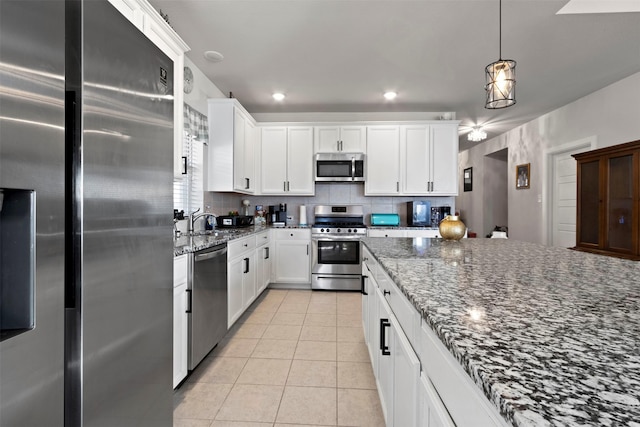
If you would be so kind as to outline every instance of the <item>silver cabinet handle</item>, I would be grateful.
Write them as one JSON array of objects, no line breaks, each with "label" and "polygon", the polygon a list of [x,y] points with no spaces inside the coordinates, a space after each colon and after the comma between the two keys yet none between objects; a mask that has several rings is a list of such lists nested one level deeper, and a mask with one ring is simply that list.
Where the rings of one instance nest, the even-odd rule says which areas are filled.
[{"label": "silver cabinet handle", "polygon": [[396,191],[399,192],[399,182],[397,182],[396,185]]},{"label": "silver cabinet handle", "polygon": [[245,180],[246,184],[245,189],[249,189],[250,187],[250,180],[249,178],[245,178]]}]

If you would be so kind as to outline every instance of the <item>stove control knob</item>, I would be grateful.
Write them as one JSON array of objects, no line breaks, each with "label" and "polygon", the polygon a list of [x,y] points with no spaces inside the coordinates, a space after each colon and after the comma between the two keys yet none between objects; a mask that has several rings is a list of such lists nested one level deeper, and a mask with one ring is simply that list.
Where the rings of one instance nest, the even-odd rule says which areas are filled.
[{"label": "stove control knob", "polygon": [[[350,233],[353,231],[350,229],[348,229],[348,232]],[[354,229],[354,231],[355,231],[355,230]]]},{"label": "stove control knob", "polygon": [[324,232],[325,231],[323,227],[320,231],[320,232]]},{"label": "stove control knob", "polygon": [[341,229],[337,229],[338,234],[340,231],[341,233]]}]

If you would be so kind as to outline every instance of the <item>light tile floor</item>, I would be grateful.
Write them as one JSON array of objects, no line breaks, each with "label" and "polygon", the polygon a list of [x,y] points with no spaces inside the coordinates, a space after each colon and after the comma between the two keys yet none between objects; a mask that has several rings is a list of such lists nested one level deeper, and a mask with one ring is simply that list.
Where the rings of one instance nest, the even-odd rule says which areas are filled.
[{"label": "light tile floor", "polygon": [[174,427],[282,427],[305,426],[384,426],[382,411],[366,346],[363,339],[361,315],[361,297],[359,293],[341,292],[289,290],[267,290],[236,323],[218,346],[203,361],[174,395]]}]

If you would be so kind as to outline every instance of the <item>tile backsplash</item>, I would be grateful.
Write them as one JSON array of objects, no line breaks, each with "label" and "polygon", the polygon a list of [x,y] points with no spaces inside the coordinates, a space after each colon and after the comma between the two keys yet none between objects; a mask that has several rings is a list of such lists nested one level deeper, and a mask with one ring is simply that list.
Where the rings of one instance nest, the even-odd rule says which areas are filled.
[{"label": "tile backsplash", "polygon": [[370,213],[396,213],[400,215],[401,225],[406,225],[406,202],[414,200],[425,200],[430,201],[432,206],[450,206],[452,211],[455,212],[455,197],[414,197],[396,196],[380,197],[364,196],[364,183],[317,183],[315,187],[315,196],[256,196],[233,193],[205,192],[204,197],[205,210],[220,215],[225,215],[230,211],[241,211],[243,199],[249,199],[252,213],[258,203],[266,208],[270,205],[287,204],[288,216],[293,217],[289,224],[299,224],[299,205],[305,205],[307,209],[307,217],[310,225],[313,221],[313,206],[320,204],[326,205],[339,204],[358,204],[363,206],[366,224],[370,224]]}]

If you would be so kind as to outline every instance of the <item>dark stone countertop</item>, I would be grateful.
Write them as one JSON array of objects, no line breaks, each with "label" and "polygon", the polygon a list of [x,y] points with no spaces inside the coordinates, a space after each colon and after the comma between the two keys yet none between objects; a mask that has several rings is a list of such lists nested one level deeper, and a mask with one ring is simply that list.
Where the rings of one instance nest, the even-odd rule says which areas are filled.
[{"label": "dark stone countertop", "polygon": [[419,238],[364,238],[363,242],[456,359],[508,422],[515,426],[640,426],[640,262],[626,260],[505,239],[463,239],[457,242]]}]

